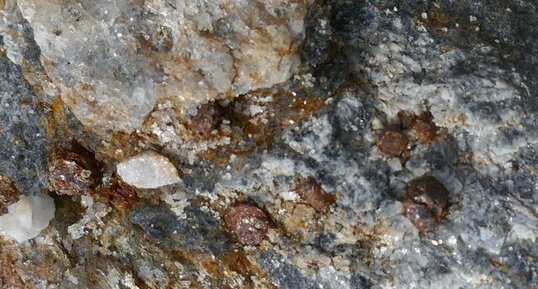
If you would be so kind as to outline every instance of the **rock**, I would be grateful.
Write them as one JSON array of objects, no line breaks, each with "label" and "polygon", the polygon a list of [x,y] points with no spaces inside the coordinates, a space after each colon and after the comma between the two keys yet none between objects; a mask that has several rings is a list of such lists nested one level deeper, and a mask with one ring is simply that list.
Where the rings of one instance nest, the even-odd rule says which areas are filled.
[{"label": "rock", "polygon": [[53,199],[45,195],[39,196],[21,196],[19,201],[13,204],[8,207],[8,214],[0,216],[0,233],[14,239],[18,242],[22,242],[35,237],[44,229],[48,226],[50,220],[54,217],[55,207]]},{"label": "rock", "polygon": [[102,193],[109,197],[109,200],[116,206],[120,208],[128,207],[136,203],[139,199],[136,191],[133,187],[122,181],[118,178],[114,177],[111,181],[110,185],[102,189]]},{"label": "rock", "polygon": [[[225,236],[219,226],[219,219],[207,212],[200,210],[199,204],[188,205],[185,209],[185,216],[178,220],[178,216],[165,206],[157,206],[145,204],[134,206],[128,217],[129,221],[141,227],[146,235],[160,242],[164,245],[183,250],[190,254],[202,251],[206,251],[210,252],[216,256],[219,256],[231,249],[231,243]],[[135,236],[135,240],[139,237]]]},{"label": "rock", "polygon": [[327,8],[317,4],[314,4],[309,7],[308,12],[305,18],[306,23],[305,28],[307,37],[306,37],[301,46],[301,51],[300,51],[302,60],[306,64],[315,66],[321,63],[327,59],[329,47],[331,43],[331,37],[332,31],[329,21],[327,18]]},{"label": "rock", "polygon": [[331,113],[331,119],[335,129],[334,133],[336,138],[346,144],[356,144],[356,146],[363,146],[365,134],[369,131],[374,112],[373,106],[370,100],[370,96],[358,89],[353,89],[349,88],[338,94],[339,98],[337,103],[334,107],[334,112]]},{"label": "rock", "polygon": [[152,206],[138,206],[133,210],[129,216],[130,221],[142,227],[145,232],[151,237],[158,240],[164,240],[171,237],[177,231],[180,226],[176,216],[171,212],[165,208]]},{"label": "rock", "polygon": [[52,80],[61,90],[62,98],[81,122],[96,131],[118,130],[128,132],[132,131],[140,126],[159,97],[172,98],[179,107],[189,104],[202,102],[226,95],[234,96],[285,81],[296,71],[300,61],[296,52],[304,34],[303,20],[309,1],[288,0],[268,3],[264,1],[231,1],[227,0],[211,1],[136,1],[94,2],[88,3],[78,0],[58,1],[19,0],[18,4],[24,16],[33,28],[36,41],[41,49],[43,66]]},{"label": "rock", "polygon": [[125,160],[117,165],[117,172],[124,182],[137,188],[148,189],[153,189],[177,183],[181,181],[177,170],[169,160],[169,159],[153,151],[147,151]]},{"label": "rock", "polygon": [[[79,142],[103,161],[97,194],[78,196],[54,196],[57,210],[48,227],[30,242],[16,243],[8,236],[0,238],[0,288],[106,288],[409,288],[534,288],[538,282],[538,117],[538,41],[538,11],[533,1],[497,0],[445,1],[332,0],[326,1],[194,1],[172,0],[66,1],[8,0],[0,14],[0,175],[11,178],[24,199],[47,188],[47,151],[60,143]],[[116,164],[147,150],[163,151],[174,165],[181,165],[181,182],[150,190],[136,189],[115,174]],[[378,140],[393,125],[409,139],[402,155],[398,144],[391,159],[377,149]],[[133,164],[128,173],[147,182],[157,171]],[[303,199],[295,192],[298,176],[314,176],[316,183],[307,183]],[[326,214],[315,211],[327,209],[321,188],[336,198]],[[290,24],[304,22],[305,29],[290,40]],[[291,46],[278,51],[280,65],[274,65],[274,48],[285,42]],[[236,200],[249,200],[248,209],[232,211]],[[277,84],[275,79],[292,74],[289,80]],[[249,82],[255,91],[240,86]],[[82,120],[80,124],[64,105]]]}]

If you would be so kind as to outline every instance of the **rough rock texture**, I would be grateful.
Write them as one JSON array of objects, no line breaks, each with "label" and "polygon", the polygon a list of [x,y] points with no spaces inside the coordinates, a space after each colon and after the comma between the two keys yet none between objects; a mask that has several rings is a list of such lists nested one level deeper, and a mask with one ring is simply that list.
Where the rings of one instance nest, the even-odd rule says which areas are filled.
[{"label": "rough rock texture", "polygon": [[[538,7],[534,1],[496,0],[430,1],[334,0],[309,2],[273,1],[188,1],[183,7],[179,1],[8,1],[4,3],[0,23],[1,151],[0,175],[11,178],[23,196],[46,194],[48,152],[72,142],[87,148],[104,167],[94,194],[83,196],[53,196],[56,209],[48,227],[31,240],[19,244],[6,235],[0,242],[0,288],[249,288],[538,288],[538,41]],[[166,156],[183,181],[165,187],[142,189],[129,187],[115,174],[118,163],[148,150]],[[229,206],[240,203],[258,207],[271,222],[257,246],[245,246],[230,231],[223,219]],[[441,202],[420,201],[431,206],[435,219],[425,231],[405,215],[406,188],[424,176],[434,177],[445,190]],[[394,128],[408,139],[405,149],[397,159],[381,153],[377,147],[384,133]],[[228,78],[245,67],[264,74]],[[298,180],[312,180],[310,193],[298,192]],[[110,101],[121,106],[117,119],[111,110],[98,108]],[[282,55],[274,52],[281,45],[291,46]],[[169,20],[184,19],[183,25],[170,25]],[[88,54],[88,44],[95,44],[99,49]],[[96,106],[84,102],[96,95]],[[102,29],[86,32],[98,22]],[[246,26],[227,26],[241,20]],[[71,81],[91,82],[89,87]],[[318,201],[330,197],[331,205]],[[224,60],[232,57],[233,69]],[[178,56],[183,62],[168,61]]]},{"label": "rough rock texture", "polygon": [[1,89],[0,106],[0,139],[0,158],[4,161],[0,162],[0,174],[13,179],[20,190],[27,191],[38,191],[43,190],[46,177],[44,173],[47,155],[45,149],[46,140],[42,124],[45,111],[39,108],[39,101],[21,73],[21,68],[17,66],[6,57],[5,53],[0,53],[0,85]]},{"label": "rough rock texture", "polygon": [[303,35],[303,21],[308,0],[272,1],[165,1],[156,0],[146,1],[126,0],[114,1],[60,1],[22,0],[16,2],[33,29],[35,40],[41,50],[41,60],[48,75],[61,92],[62,99],[82,123],[99,131],[108,129],[130,132],[140,127],[145,117],[153,108],[158,98],[171,98],[177,105],[197,104],[218,97],[233,96],[286,81],[297,68],[299,60],[295,52]]}]

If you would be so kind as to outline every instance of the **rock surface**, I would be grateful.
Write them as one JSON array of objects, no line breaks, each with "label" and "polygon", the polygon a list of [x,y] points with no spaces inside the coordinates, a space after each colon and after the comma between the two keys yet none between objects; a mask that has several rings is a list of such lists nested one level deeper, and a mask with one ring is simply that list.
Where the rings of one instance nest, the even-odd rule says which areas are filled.
[{"label": "rock surface", "polygon": [[[354,0],[305,1],[56,1],[0,0],[0,86],[2,95],[0,106],[0,175],[11,179],[24,200],[45,196],[50,185],[46,165],[56,149],[76,143],[88,150],[103,167],[91,195],[59,195],[49,192],[56,208],[48,226],[28,242],[18,243],[9,236],[0,238],[0,288],[328,288],[357,289],[370,288],[534,288],[538,286],[538,62],[538,8],[533,1],[497,0],[432,1]],[[253,242],[242,242],[225,220],[227,208],[246,203],[265,215],[257,229],[244,224],[239,230]],[[377,147],[385,132],[394,130],[406,138],[391,158]],[[435,178],[435,188],[442,188],[442,197],[415,186],[425,176]],[[167,159],[152,168],[139,163],[159,159],[160,155],[145,156],[146,151],[157,151]],[[430,218],[425,231],[423,219],[416,221],[417,211]],[[159,186],[174,179],[174,186]],[[407,188],[415,188],[420,194],[410,193]]]},{"label": "rock surface", "polygon": [[296,71],[299,61],[296,52],[304,31],[303,19],[307,8],[307,1],[298,0],[282,1],[232,1],[228,0],[210,1],[137,1],[133,0],[107,1],[59,1],[21,0],[17,2],[22,13],[33,29],[34,38],[41,51],[41,61],[51,80],[60,90],[64,102],[83,124],[98,131],[115,130],[129,132],[138,129],[159,98],[171,99],[178,105],[198,104],[218,97],[234,96],[285,81]]}]

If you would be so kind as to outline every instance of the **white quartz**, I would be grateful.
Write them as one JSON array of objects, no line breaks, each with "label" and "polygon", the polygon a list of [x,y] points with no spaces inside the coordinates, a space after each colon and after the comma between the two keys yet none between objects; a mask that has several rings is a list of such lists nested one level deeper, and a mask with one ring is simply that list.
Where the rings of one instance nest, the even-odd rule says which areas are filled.
[{"label": "white quartz", "polygon": [[169,159],[153,151],[147,151],[132,157],[118,164],[117,169],[118,175],[128,184],[138,188],[147,189],[159,188],[160,187],[177,183],[181,181],[176,168],[170,161]]},{"label": "white quartz", "polygon": [[39,235],[41,231],[47,227],[51,219],[54,217],[55,207],[53,199],[46,195],[34,196],[26,196],[22,195],[19,201],[13,204],[8,207],[8,213],[0,216],[0,234],[16,240],[18,242],[23,242]]}]

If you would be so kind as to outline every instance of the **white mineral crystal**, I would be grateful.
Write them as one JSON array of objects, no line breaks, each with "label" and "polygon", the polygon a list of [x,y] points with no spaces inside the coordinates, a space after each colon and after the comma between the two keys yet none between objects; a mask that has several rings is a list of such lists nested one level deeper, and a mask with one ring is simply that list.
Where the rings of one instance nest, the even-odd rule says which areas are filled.
[{"label": "white mineral crystal", "polygon": [[310,0],[282,0],[276,1],[254,0],[149,0],[145,1],[125,0],[108,1],[56,0],[17,0],[23,15],[33,28],[35,39],[41,50],[43,65],[52,81],[61,91],[62,99],[81,122],[98,132],[113,130],[130,132],[141,126],[145,117],[152,109],[159,98],[173,101],[178,106],[201,103],[214,98],[232,96],[283,82],[296,72],[300,61],[296,51],[303,38],[304,30],[304,18]]},{"label": "white mineral crystal", "polygon": [[127,183],[137,188],[148,189],[156,188],[180,182],[181,180],[178,175],[178,171],[169,160],[169,159],[153,151],[147,151],[123,161],[117,165],[117,171],[120,177]]},{"label": "white mineral crystal", "polygon": [[46,195],[36,196],[26,196],[22,195],[19,201],[9,206],[7,214],[0,216],[0,233],[14,239],[18,242],[23,242],[34,237],[38,236],[40,232],[48,226],[50,220],[54,217],[55,207],[53,199]]}]

